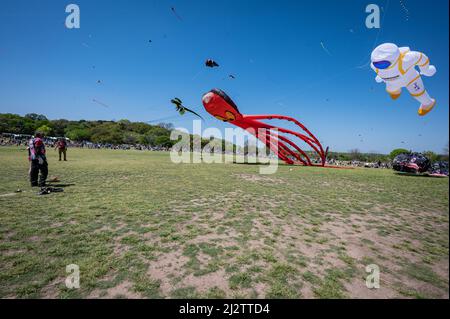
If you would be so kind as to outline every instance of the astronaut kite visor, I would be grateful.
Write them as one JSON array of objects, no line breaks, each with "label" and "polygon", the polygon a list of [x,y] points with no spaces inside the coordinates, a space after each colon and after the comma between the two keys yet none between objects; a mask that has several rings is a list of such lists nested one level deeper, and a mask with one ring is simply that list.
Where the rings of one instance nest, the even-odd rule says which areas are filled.
[{"label": "astronaut kite visor", "polygon": [[389,67],[391,64],[391,62],[387,61],[376,61],[378,62],[373,62],[373,65],[378,69],[385,69],[389,68]]}]

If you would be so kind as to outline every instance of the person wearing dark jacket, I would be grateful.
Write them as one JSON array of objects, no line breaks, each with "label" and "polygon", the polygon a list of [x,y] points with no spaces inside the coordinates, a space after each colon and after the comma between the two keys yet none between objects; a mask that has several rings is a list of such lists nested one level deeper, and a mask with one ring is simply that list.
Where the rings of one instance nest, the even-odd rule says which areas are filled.
[{"label": "person wearing dark jacket", "polygon": [[42,133],[38,132],[35,135],[35,137],[29,140],[28,151],[29,155],[30,167],[30,182],[32,187],[37,187],[35,186],[45,187],[48,174],[48,163],[47,163],[45,146]]}]

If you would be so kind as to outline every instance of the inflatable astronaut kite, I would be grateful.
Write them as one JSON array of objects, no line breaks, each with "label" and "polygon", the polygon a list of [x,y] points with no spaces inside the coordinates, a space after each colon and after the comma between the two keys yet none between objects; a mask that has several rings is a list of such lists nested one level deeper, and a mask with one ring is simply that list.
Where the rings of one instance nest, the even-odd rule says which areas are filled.
[{"label": "inflatable astronaut kite", "polygon": [[[412,51],[407,47],[397,47],[397,45],[390,43],[384,43],[375,48],[371,55],[371,67],[377,74],[375,79],[377,83],[385,82],[387,91],[394,100],[400,96],[403,87],[406,87],[409,92],[415,99],[421,103],[418,113],[422,117],[432,110],[437,102],[429,96],[424,86],[421,75],[432,77],[436,72],[436,68],[430,64],[430,60],[425,54],[416,51]],[[415,66],[418,66],[420,73],[416,70]]]}]

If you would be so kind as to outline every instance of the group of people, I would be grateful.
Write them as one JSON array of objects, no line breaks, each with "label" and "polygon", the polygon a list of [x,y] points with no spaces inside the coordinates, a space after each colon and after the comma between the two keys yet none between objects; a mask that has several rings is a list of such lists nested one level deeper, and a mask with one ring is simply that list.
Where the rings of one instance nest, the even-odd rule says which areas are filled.
[{"label": "group of people", "polygon": [[11,138],[1,137],[0,140],[0,146],[24,146],[28,145],[28,142],[29,138],[19,138],[21,139],[15,138]]},{"label": "group of people", "polygon": [[[45,144],[42,133],[36,132],[35,136],[31,138],[28,142],[28,157],[30,164],[29,176],[30,178],[31,187],[45,187],[48,175],[48,164],[46,154],[46,149]],[[54,145],[58,151],[59,155],[59,161],[67,161],[67,142],[64,138],[60,138]]]},{"label": "group of people", "polygon": [[121,144],[99,143],[95,143],[85,141],[81,142],[72,142],[70,146],[72,147],[92,149],[100,149],[123,150],[138,150],[159,151],[170,151],[170,148],[166,147],[137,144]]},{"label": "group of people", "polygon": [[332,165],[340,166],[355,167],[376,168],[380,168],[391,169],[392,167],[392,163],[390,162],[383,162],[379,161],[373,162],[355,161],[357,160],[349,161],[339,160],[333,159],[327,160],[327,164]]}]

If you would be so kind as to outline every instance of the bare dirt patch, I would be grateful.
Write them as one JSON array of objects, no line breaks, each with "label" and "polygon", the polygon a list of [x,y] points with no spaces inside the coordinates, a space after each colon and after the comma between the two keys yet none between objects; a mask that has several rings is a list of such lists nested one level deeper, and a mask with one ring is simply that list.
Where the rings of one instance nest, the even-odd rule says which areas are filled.
[{"label": "bare dirt patch", "polygon": [[141,299],[142,297],[141,295],[133,290],[133,284],[129,281],[125,280],[116,286],[109,288],[105,290],[94,290],[89,296],[89,298],[98,299],[112,299],[116,298],[135,299]]},{"label": "bare dirt patch", "polygon": [[59,297],[59,293],[60,289],[64,286],[64,278],[56,278],[51,282],[41,289],[40,294],[42,298],[47,299],[56,299]]},{"label": "bare dirt patch", "polygon": [[233,174],[233,176],[240,178],[247,181],[254,182],[263,182],[275,184],[284,184],[286,183],[283,179],[279,178],[270,178],[266,176],[262,175],[252,174]]},{"label": "bare dirt patch", "polygon": [[195,287],[198,292],[203,293],[207,292],[208,290],[216,287],[220,289],[225,292],[228,296],[231,294],[231,290],[229,289],[227,276],[224,270],[219,270],[219,271],[201,276],[197,276],[190,274],[184,278],[179,287],[187,287],[191,286]]},{"label": "bare dirt patch", "polygon": [[184,257],[180,251],[176,251],[172,252],[159,255],[156,260],[150,262],[147,272],[148,276],[155,280],[160,281],[160,291],[164,296],[168,296],[173,287],[171,280],[174,277],[178,277],[184,273],[184,265],[190,260],[185,255]]},{"label": "bare dirt patch", "polygon": [[398,296],[398,293],[394,290],[386,286],[387,285],[380,284],[380,288],[376,289],[377,288],[371,289],[367,288],[365,281],[361,278],[354,278],[349,282],[343,283],[346,289],[350,298],[363,299],[383,299],[394,298]]}]

